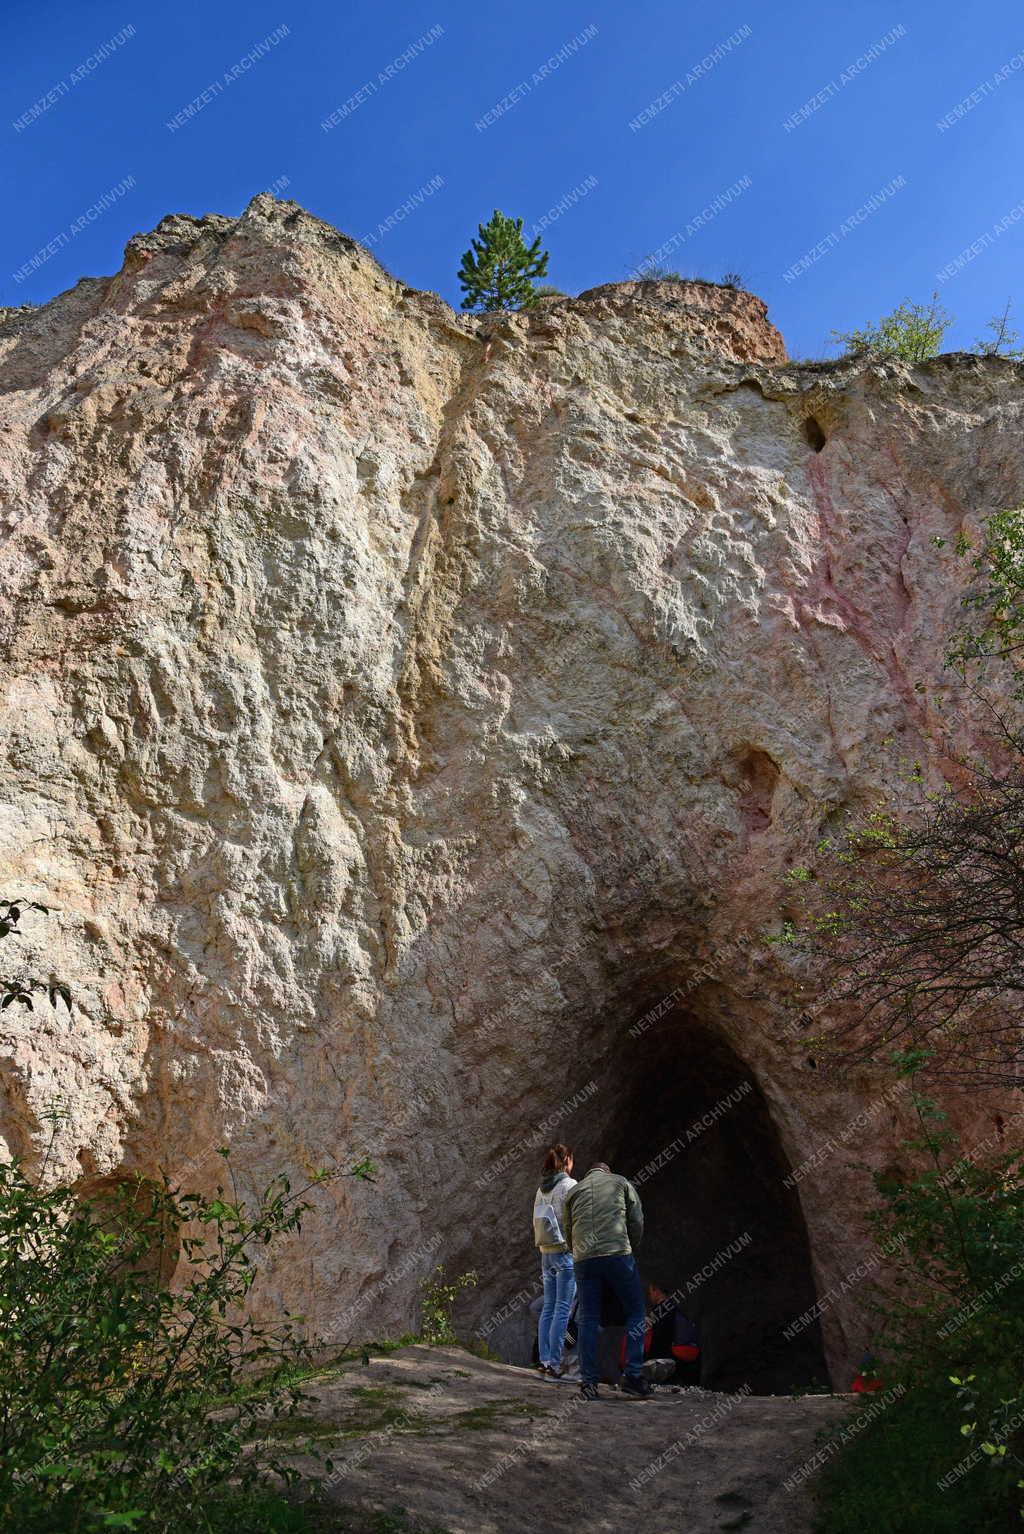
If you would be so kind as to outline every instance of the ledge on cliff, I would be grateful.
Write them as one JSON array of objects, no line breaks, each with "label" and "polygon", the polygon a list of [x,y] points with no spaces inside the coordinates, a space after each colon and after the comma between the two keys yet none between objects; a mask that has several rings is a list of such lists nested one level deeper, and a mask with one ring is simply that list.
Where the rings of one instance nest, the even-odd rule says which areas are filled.
[{"label": "ledge on cliff", "polygon": [[[408,287],[386,270],[364,245],[294,203],[261,193],[252,199],[241,216],[167,214],[152,231],[135,234],[127,243],[121,275],[136,273],[159,257],[182,257],[205,243],[223,244],[237,237],[316,246],[327,252],[369,263],[399,297],[441,305],[453,323],[487,333],[496,320],[507,321],[514,313],[522,320],[550,318],[551,310],[583,310],[590,315],[630,317],[640,311],[662,310],[674,328],[696,343],[743,363],[783,363],[788,359],[782,336],[768,320],[765,301],[745,291],[700,280],[632,280],[603,284],[571,297],[543,300],[530,311],[493,311],[469,315],[455,311],[437,295]],[[0,327],[38,311],[36,305],[0,310]]]}]

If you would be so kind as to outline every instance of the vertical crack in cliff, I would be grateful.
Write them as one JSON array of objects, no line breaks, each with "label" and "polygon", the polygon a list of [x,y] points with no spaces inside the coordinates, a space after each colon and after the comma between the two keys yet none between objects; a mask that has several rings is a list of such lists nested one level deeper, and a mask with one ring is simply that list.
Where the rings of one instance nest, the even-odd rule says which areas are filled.
[{"label": "vertical crack in cliff", "polygon": [[468,524],[469,475],[461,459],[466,417],[479,386],[481,372],[488,362],[483,343],[467,338],[460,340],[460,368],[456,387],[444,405],[435,453],[429,466],[418,475],[401,499],[402,508],[417,519],[403,584],[404,641],[395,659],[396,689],[407,753],[403,763],[406,777],[412,775],[420,743],[417,719],[431,688],[440,682],[446,640],[450,637],[468,555],[462,540],[455,536],[459,510]]},{"label": "vertical crack in cliff", "polygon": [[428,745],[423,722],[445,689],[445,667],[465,576],[471,560],[468,537],[472,524],[473,471],[465,438],[467,418],[488,361],[487,349],[475,338],[444,326],[444,341],[457,346],[458,372],[455,386],[443,405],[434,456],[400,497],[401,508],[415,520],[398,612],[401,634],[393,658],[395,714],[388,727],[394,743],[390,778],[380,810],[385,824],[385,874],[378,884],[385,952],[384,972],[389,973],[400,954],[399,932],[407,894],[408,866],[395,828],[409,819],[408,791],[432,760],[425,759]]}]

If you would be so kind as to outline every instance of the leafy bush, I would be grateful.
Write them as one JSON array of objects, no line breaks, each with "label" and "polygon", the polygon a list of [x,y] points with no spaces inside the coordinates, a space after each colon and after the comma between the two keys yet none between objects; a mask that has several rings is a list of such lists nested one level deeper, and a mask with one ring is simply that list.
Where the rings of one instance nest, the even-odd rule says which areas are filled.
[{"label": "leafy bush", "polygon": [[[289,1467],[246,1450],[256,1419],[292,1414],[303,1397],[286,1374],[305,1353],[292,1316],[277,1328],[259,1327],[242,1310],[256,1273],[250,1251],[300,1227],[309,1189],[328,1175],[321,1172],[296,1193],[282,1176],[267,1188],[251,1210],[219,1187],[213,1199],[139,1179],[116,1187],[108,1199],[81,1200],[72,1187],[39,1188],[13,1163],[0,1166],[0,1527],[24,1534],[85,1534],[122,1528],[153,1534],[182,1530],[297,1528],[296,1516],[265,1482],[269,1471],[291,1481]],[[165,1285],[166,1268],[179,1251],[185,1259],[184,1278],[173,1292]],[[263,1388],[255,1395],[248,1385],[254,1371],[264,1371]]]},{"label": "leafy bush", "polygon": [[[1024,655],[1024,507],[1008,507],[993,514],[986,520],[980,546],[975,547],[963,533],[951,545],[957,557],[967,559],[974,576],[971,587],[961,600],[961,606],[972,617],[955,631],[945,661],[967,680],[991,661],[1007,662],[999,674],[1011,683],[1015,700],[1024,702],[1024,670],[1020,664]],[[1020,754],[1024,745],[1008,726],[1015,749]],[[947,541],[939,535],[932,542],[942,549]]]},{"label": "leafy bush", "polygon": [[[881,1371],[886,1384],[902,1383],[905,1392],[859,1431],[846,1428],[844,1445],[828,1463],[820,1481],[822,1534],[852,1534],[870,1526],[898,1534],[916,1534],[925,1529],[943,1534],[976,1534],[1018,1525],[1024,1510],[1020,1489],[1024,1479],[1024,1157],[1019,1152],[994,1158],[958,1153],[933,1100],[911,1091],[920,1133],[904,1147],[915,1168],[875,1177],[885,1202],[873,1220],[887,1251],[899,1253],[878,1292],[879,1346],[892,1363]],[[904,1072],[913,1075],[925,1062],[920,1050],[897,1057]]]},{"label": "leafy bush", "polygon": [[453,1321],[454,1307],[459,1294],[464,1288],[476,1285],[479,1276],[473,1271],[466,1272],[449,1281],[445,1280],[445,1267],[439,1264],[435,1269],[434,1276],[421,1280],[421,1340],[432,1346],[448,1346],[457,1344],[458,1340]]},{"label": "leafy bush", "polygon": [[937,292],[928,305],[918,304],[905,300],[892,312],[877,322],[849,332],[832,331],[833,343],[843,346],[846,354],[870,351],[901,358],[910,362],[920,362],[938,354],[944,334],[953,320],[940,305]]}]

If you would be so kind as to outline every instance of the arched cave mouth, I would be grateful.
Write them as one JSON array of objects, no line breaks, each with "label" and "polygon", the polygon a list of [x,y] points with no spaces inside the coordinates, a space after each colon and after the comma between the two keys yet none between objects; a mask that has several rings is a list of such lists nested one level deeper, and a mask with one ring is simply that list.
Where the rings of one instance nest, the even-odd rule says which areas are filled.
[{"label": "arched cave mouth", "polygon": [[614,1053],[610,1076],[617,1106],[609,1117],[608,1163],[637,1183],[645,1214],[645,1236],[639,1256],[644,1279],[656,1278],[700,1327],[702,1350],[700,1383],[704,1388],[768,1394],[830,1384],[818,1319],[793,1327],[816,1302],[808,1236],[795,1184],[787,1186],[790,1169],[763,1093],[754,1074],[717,1029],[673,1011],[638,1032],[635,1023]]}]

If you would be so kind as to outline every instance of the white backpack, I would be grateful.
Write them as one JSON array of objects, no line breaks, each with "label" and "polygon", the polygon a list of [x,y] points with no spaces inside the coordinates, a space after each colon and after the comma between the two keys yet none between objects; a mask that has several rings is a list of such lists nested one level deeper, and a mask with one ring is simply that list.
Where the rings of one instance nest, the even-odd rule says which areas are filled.
[{"label": "white backpack", "polygon": [[535,1202],[533,1219],[535,1242],[536,1246],[564,1245],[564,1238],[558,1217],[550,1195],[544,1195],[539,1189]]}]

